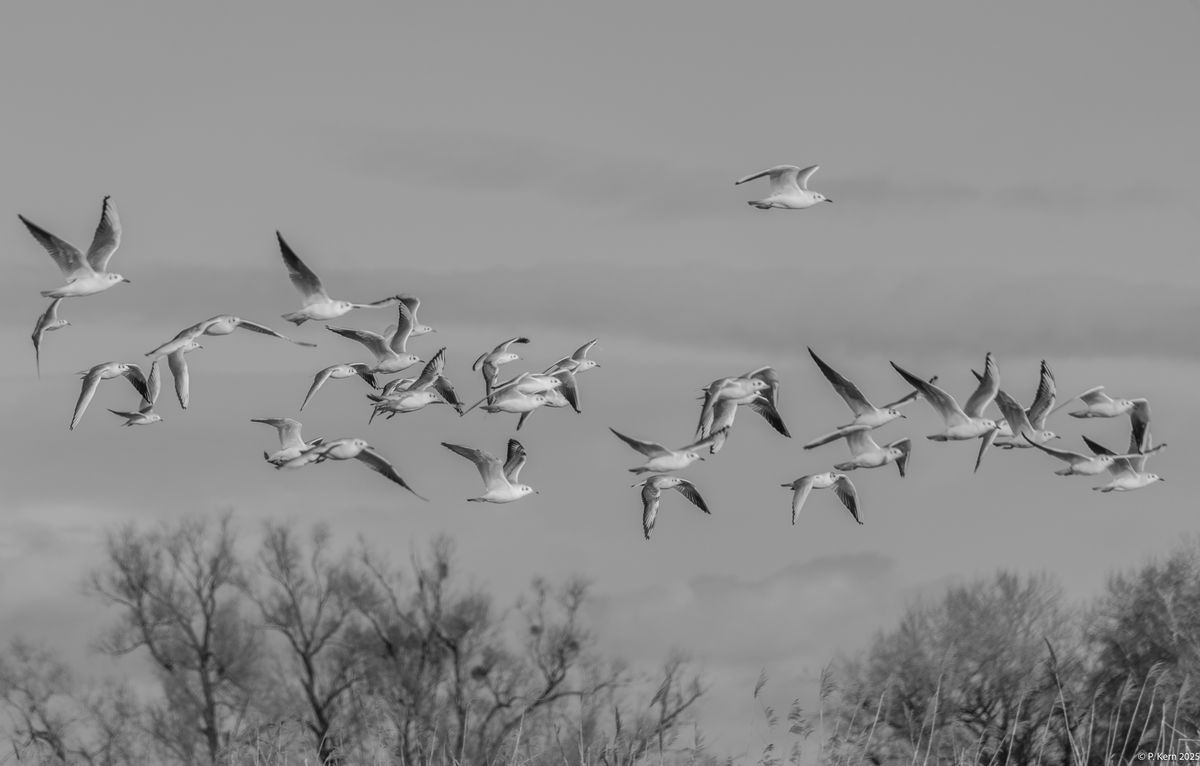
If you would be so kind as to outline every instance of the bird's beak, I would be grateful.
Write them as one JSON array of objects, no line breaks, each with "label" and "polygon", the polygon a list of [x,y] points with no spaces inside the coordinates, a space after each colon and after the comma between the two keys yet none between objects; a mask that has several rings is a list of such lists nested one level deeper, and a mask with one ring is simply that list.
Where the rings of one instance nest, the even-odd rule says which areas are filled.
[{"label": "bird's beak", "polygon": [[698,459],[701,461],[705,461],[706,459],[705,457],[701,456]]},{"label": "bird's beak", "polygon": [[907,416],[904,414],[902,413],[898,416],[903,419],[907,419]]},{"label": "bird's beak", "polygon": [[1060,435],[1055,435],[1054,438],[1056,439],[1060,439],[1063,437]]},{"label": "bird's beak", "polygon": [[533,492],[536,494],[540,494],[540,491],[536,490]]},{"label": "bird's beak", "polygon": [[599,368],[602,366],[598,363],[597,362],[594,366],[594,368]]},{"label": "bird's beak", "polygon": [[827,198],[823,201],[830,203],[834,202],[833,201],[832,199]]},{"label": "bird's beak", "polygon": [[122,282],[127,283],[131,283],[131,280],[127,278],[123,278],[122,281]]},{"label": "bird's beak", "polygon": [[1165,481],[1165,477],[1161,477],[1160,475],[1159,479],[1160,483],[1162,481]]}]

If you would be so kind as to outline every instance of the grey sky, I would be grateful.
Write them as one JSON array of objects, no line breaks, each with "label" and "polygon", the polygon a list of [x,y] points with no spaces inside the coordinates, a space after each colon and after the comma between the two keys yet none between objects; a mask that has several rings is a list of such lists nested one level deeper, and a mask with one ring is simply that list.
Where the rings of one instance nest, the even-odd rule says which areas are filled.
[{"label": "grey sky", "polygon": [[[50,633],[72,653],[103,616],[76,592],[106,526],[234,506],[248,532],[264,517],[334,518],[343,542],[362,532],[402,553],[440,530],[454,534],[470,569],[510,595],[533,575],[581,571],[597,580],[608,646],[647,661],[673,643],[692,644],[726,693],[748,695],[760,666],[799,680],[892,619],[913,592],[1001,565],[1049,570],[1084,595],[1113,567],[1139,561],[1194,526],[1187,473],[1194,460],[1196,354],[1200,104],[1194,97],[1200,11],[1185,2],[633,3],[573,4],[219,3],[185,8],[133,2],[21,4],[8,9],[0,37],[6,157],[0,204],[7,284],[0,312],[5,439],[0,445],[0,606],[4,632]],[[523,352],[539,368],[596,335],[602,368],[583,377],[585,414],[538,413],[521,433],[531,458],[523,476],[543,494],[506,508],[467,506],[479,480],[470,465],[437,446],[444,439],[500,451],[513,419],[428,411],[368,427],[359,383],[331,382],[303,415],[307,433],[369,437],[433,503],[421,505],[353,464],[283,475],[259,462],[275,435],[247,418],[294,414],[315,369],[358,357],[356,346],[310,323],[294,334],[321,344],[310,351],[249,334],[210,339],[193,357],[193,410],[164,406],[165,425],[125,430],[103,408],[130,404],[122,385],[104,389],[74,434],[65,429],[79,385],[72,372],[114,357],[133,360],[189,323],[226,311],[288,331],[278,315],[297,306],[272,237],[277,227],[337,296],[370,300],[401,289],[422,296],[421,317],[440,332],[412,343],[423,357],[447,344],[451,379],[474,395],[473,358],[512,333],[535,339]],[[985,351],[996,351],[1005,388],[1023,402],[1034,392],[1038,359],[1050,359],[1064,395],[1096,384],[1153,401],[1156,436],[1172,444],[1153,469],[1175,480],[1129,496],[1099,496],[1037,454],[994,454],[971,476],[972,447],[927,443],[938,422],[920,403],[886,437],[917,436],[909,479],[885,470],[856,472],[867,526],[850,525],[831,494],[815,494],[793,530],[781,483],[842,458],[841,444],[804,454],[801,442],[845,420],[845,409],[804,354],[808,344],[880,401],[903,392],[888,358],[964,394]],[[783,375],[783,413],[797,439],[782,440],[749,412],[740,417],[727,450],[689,473],[715,510],[707,519],[669,495],[652,543],[640,540],[638,497],[625,470],[637,456],[606,432],[609,425],[639,437],[681,444],[693,431],[699,385],[769,362]],[[15,218],[18,212],[79,245],[91,235],[103,194],[113,194],[126,230],[113,266],[134,282],[63,306],[75,326],[47,338],[38,382],[27,336],[58,271]],[[823,165],[811,183],[837,203],[802,213],[760,213],[744,205],[760,189],[732,187],[735,177],[781,162]],[[1127,440],[1126,421],[1061,421],[1070,448],[1084,432],[1115,448]],[[359,311],[337,323],[381,330],[391,316]],[[812,694],[801,680],[780,696]]]}]

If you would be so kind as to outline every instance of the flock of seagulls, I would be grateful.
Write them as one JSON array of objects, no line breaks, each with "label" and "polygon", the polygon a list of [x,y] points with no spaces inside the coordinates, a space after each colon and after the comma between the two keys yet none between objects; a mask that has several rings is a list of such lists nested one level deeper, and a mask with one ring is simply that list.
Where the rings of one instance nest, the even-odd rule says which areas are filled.
[{"label": "flock of seagulls", "polygon": [[[1066,465],[1054,473],[1063,476],[1094,476],[1109,472],[1110,482],[1092,488],[1104,492],[1137,490],[1164,479],[1145,470],[1148,457],[1167,446],[1152,444],[1149,403],[1144,399],[1113,399],[1098,385],[1056,405],[1055,379],[1048,364],[1042,361],[1036,392],[1028,409],[1000,387],[999,366],[988,352],[975,388],[963,405],[938,384],[938,377],[923,378],[892,362],[892,366],[907,386],[907,393],[883,406],[875,406],[855,384],[809,349],[811,358],[854,417],[802,445],[806,451],[844,440],[850,457],[834,464],[831,471],[804,475],[781,485],[792,491],[792,525],[814,489],[831,489],[856,523],[862,524],[860,496],[847,473],[895,464],[901,478],[905,478],[914,443],[909,436],[880,444],[870,433],[906,417],[900,409],[922,399],[943,419],[944,429],[925,438],[938,442],[979,441],[974,464],[977,472],[990,448],[1039,450]],[[288,277],[303,298],[299,308],[280,317],[296,326],[339,319],[356,310],[394,310],[395,322],[381,331],[328,325],[324,328],[370,356],[337,363],[316,371],[297,411],[302,411],[329,381],[358,379],[369,388],[370,423],[380,416],[389,419],[439,404],[453,408],[461,417],[475,409],[517,415],[516,432],[540,408],[567,408],[582,413],[578,375],[601,366],[588,356],[597,342],[594,338],[540,372],[524,371],[501,381],[502,369],[522,359],[512,348],[532,342],[525,336],[510,337],[478,356],[470,368],[483,377],[483,397],[466,407],[446,374],[446,347],[440,348],[426,361],[409,348],[411,340],[437,331],[418,321],[419,298],[401,293],[364,303],[331,298],[320,278],[276,231],[277,242]],[[716,379],[700,390],[700,415],[693,441],[675,449],[609,428],[620,441],[640,454],[642,462],[628,471],[649,476],[631,486],[641,488],[644,538],[651,539],[665,490],[673,489],[706,515],[712,512],[694,483],[678,475],[724,449],[740,407],[748,407],[782,437],[792,437],[779,411],[780,377],[773,367],[765,366],[738,375]],[[108,410],[129,426],[150,425],[164,420],[155,410],[161,389],[160,361],[165,357],[180,408],[188,409],[190,396],[187,355],[204,348],[199,339],[228,335],[242,329],[304,347],[317,346],[236,315],[218,315],[193,324],[144,355],[151,360],[147,374],[138,363],[105,360],[80,373],[82,386],[68,426],[76,430],[102,382],[124,377],[138,396],[136,408]],[[121,240],[121,224],[111,197],[104,197],[99,223],[87,254],[20,215],[20,220],[63,272],[65,285],[40,292],[51,301],[38,318],[32,336],[38,374],[46,334],[71,325],[59,316],[63,300],[98,294],[130,280],[107,269]],[[274,468],[293,470],[328,461],[356,460],[424,501],[388,459],[362,437],[303,439],[301,422],[288,416],[251,419],[276,429],[280,448],[262,456]],[[518,478],[528,459],[524,446],[511,437],[503,460],[480,448],[443,442],[445,448],[472,463],[482,479],[483,492],[469,502],[510,503],[539,492]],[[1086,436],[1082,438],[1090,454],[1051,447],[1061,436],[1046,427],[1050,417],[1074,400],[1085,407],[1067,414],[1076,419],[1129,417],[1131,439],[1125,452],[1114,452]],[[770,194],[747,203],[760,210],[798,210],[833,201],[807,187],[818,166],[779,165],[739,179],[735,185],[769,177]],[[380,380],[423,364],[418,376]]]}]

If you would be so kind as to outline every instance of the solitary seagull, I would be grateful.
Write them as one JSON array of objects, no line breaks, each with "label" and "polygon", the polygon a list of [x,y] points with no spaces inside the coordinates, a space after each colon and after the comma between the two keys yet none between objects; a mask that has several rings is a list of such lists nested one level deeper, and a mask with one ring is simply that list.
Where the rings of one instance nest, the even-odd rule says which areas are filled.
[{"label": "solitary seagull", "polygon": [[802,169],[794,165],[779,165],[742,178],[734,183],[738,185],[766,176],[770,177],[771,188],[769,195],[761,199],[748,201],[748,204],[762,210],[773,208],[786,209],[803,209],[811,207],[821,202],[833,202],[820,193],[809,190],[807,185],[810,177],[819,169],[819,164]]},{"label": "solitary seagull", "polygon": [[192,351],[204,348],[201,344],[193,340],[167,354],[168,367],[171,372],[177,399],[182,409],[188,409],[190,398],[190,390],[189,369],[184,355]]},{"label": "solitary seagull", "polygon": [[450,404],[462,415],[463,410],[450,381],[444,377],[445,357],[445,347],[442,347],[425,366],[420,377],[403,386],[394,386],[390,383],[382,396],[367,395],[376,404],[369,423],[378,413],[387,412],[389,419],[396,414],[416,411],[430,404],[443,403]]},{"label": "solitary seagull", "polygon": [[43,297],[59,298],[80,297],[101,292],[121,282],[131,282],[120,274],[107,272],[106,267],[120,243],[121,228],[115,207],[110,202],[110,197],[106,196],[103,201],[101,218],[86,257],[78,248],[43,229],[22,216],[18,216],[33,236],[48,252],[65,276],[67,283],[64,287],[41,291]]},{"label": "solitary seagull", "polygon": [[925,437],[935,441],[968,440],[983,437],[975,465],[977,471],[985,452],[997,436],[998,426],[994,420],[982,417],[983,411],[994,400],[999,389],[999,372],[990,351],[985,357],[984,374],[981,381],[964,408],[959,406],[955,399],[942,389],[914,375],[892,362],[893,368],[928,401],[941,416],[946,424],[944,432]]},{"label": "solitary seagull", "polygon": [[492,388],[495,384],[500,366],[521,359],[518,354],[508,349],[513,344],[529,344],[530,338],[518,336],[506,340],[494,347],[492,351],[480,355],[472,365],[472,371],[480,371],[484,379],[485,385],[485,393],[490,395]]},{"label": "solitary seagull", "polygon": [[639,474],[643,473],[677,471],[684,469],[699,460],[705,460],[699,453],[717,439],[716,433],[701,440],[677,449],[669,449],[658,443],[641,441],[625,435],[610,427],[610,431],[628,445],[649,458],[645,464],[627,470]]},{"label": "solitary seagull", "polygon": [[323,438],[317,438],[308,443],[303,439],[301,433],[302,425],[298,420],[286,418],[254,418],[250,421],[265,424],[277,429],[280,443],[280,449],[273,453],[263,452],[264,459],[277,467],[299,456],[305,451],[323,443]]},{"label": "solitary seagull", "polygon": [[723,401],[729,401],[737,405],[746,405],[759,414],[781,435],[790,438],[790,434],[777,409],[779,378],[773,367],[764,366],[738,377],[718,379],[709,384],[704,391],[702,410],[697,430],[697,435],[706,436],[714,431],[715,407]]},{"label": "solitary seagull", "polygon": [[148,392],[146,380],[141,370],[137,365],[123,362],[106,362],[94,366],[87,371],[78,373],[83,377],[81,391],[68,430],[74,430],[94,396],[101,381],[123,376],[128,380],[143,398],[148,398]]},{"label": "solitary seagull", "polygon": [[376,358],[376,364],[370,368],[370,373],[390,373],[399,372],[421,362],[421,358],[406,351],[406,346],[414,325],[413,317],[409,308],[402,301],[398,306],[398,320],[394,331],[387,337],[372,332],[331,326],[327,325],[326,329],[347,338],[357,341],[366,347]]},{"label": "solitary seagull", "polygon": [[156,357],[162,355],[168,355],[187,346],[202,335],[218,336],[229,335],[239,328],[281,339],[300,346],[315,347],[314,343],[294,340],[267,327],[232,315],[218,315],[198,323],[179,332],[173,339],[146,353],[146,357]]},{"label": "solitary seagull", "polygon": [[[1165,479],[1157,474],[1145,472],[1145,464],[1149,455],[1165,446],[1151,447],[1151,436],[1147,431],[1141,444],[1131,444],[1131,452],[1136,454],[1132,456],[1115,456],[1108,469],[1114,478],[1107,484],[1093,487],[1091,489],[1106,493],[1116,491],[1124,492],[1140,489]],[[1114,455],[1111,451],[1085,438],[1090,448],[1100,454]]]},{"label": "solitary seagull", "polygon": [[40,345],[46,332],[54,331],[70,325],[69,321],[58,318],[57,311],[62,298],[54,298],[46,309],[39,317],[32,334],[32,339],[35,352],[35,361],[38,375],[40,379]]},{"label": "solitary seagull", "polygon": [[1028,440],[1030,445],[1054,457],[1067,463],[1067,467],[1054,472],[1057,476],[1065,476],[1079,475],[1088,476],[1097,475],[1106,471],[1117,458],[1132,458],[1138,455],[1116,455],[1087,438],[1082,437],[1094,454],[1087,455],[1071,451],[1053,448]]},{"label": "solitary seagull", "polygon": [[338,438],[309,448],[296,457],[276,465],[277,469],[286,468],[290,469],[299,468],[312,463],[321,463],[330,459],[339,461],[353,459],[357,459],[368,467],[403,487],[422,500],[428,500],[412,489],[385,458],[365,440],[360,438]]},{"label": "solitary seagull", "polygon": [[484,451],[468,447],[443,442],[442,445],[456,454],[473,462],[481,475],[485,486],[485,493],[479,497],[469,498],[467,502],[481,502],[504,503],[512,502],[537,491],[528,485],[518,484],[519,474],[527,459],[525,450],[517,440],[509,438],[507,458],[502,465],[499,459]]},{"label": "solitary seagull", "polygon": [[343,379],[358,376],[368,384],[374,390],[379,388],[374,376],[369,370],[370,365],[363,363],[347,363],[329,366],[317,372],[299,409],[302,411],[314,394],[330,379]]},{"label": "solitary seagull", "polygon": [[655,525],[662,496],[662,490],[673,488],[706,514],[712,514],[697,489],[691,482],[679,477],[659,474],[648,478],[631,486],[635,487],[642,486],[641,494],[643,505],[643,531],[645,539],[649,540],[653,529]]},{"label": "solitary seagull", "polygon": [[394,296],[368,304],[360,304],[330,298],[317,275],[302,262],[277,231],[277,238],[283,260],[293,284],[305,298],[302,308],[298,311],[282,315],[284,319],[298,326],[309,320],[326,320],[339,317],[354,309],[365,308],[381,308],[393,305],[400,300],[398,296]]},{"label": "solitary seagull", "polygon": [[854,486],[848,477],[841,473],[828,472],[824,473],[802,476],[790,483],[780,485],[793,490],[792,513],[792,525],[796,524],[798,515],[806,500],[813,489],[833,488],[834,492],[848,510],[859,525],[863,524],[858,513],[858,497]]},{"label": "solitary seagull", "polygon": [[[812,449],[844,437],[849,431],[856,430],[859,425],[870,429],[877,428],[899,418],[905,418],[898,408],[919,398],[919,394],[916,390],[902,398],[885,405],[881,408],[873,405],[862,393],[858,387],[827,364],[809,347],[810,355],[834,389],[843,399],[855,415],[854,420],[849,424],[838,426],[836,430],[811,441],[804,445],[804,449]],[[936,383],[937,375],[928,382]]]},{"label": "solitary seagull", "polygon": [[860,468],[873,468],[895,463],[901,477],[905,477],[907,464],[911,450],[911,441],[907,438],[899,439],[880,447],[868,433],[871,429],[868,425],[851,426],[843,434],[852,455],[851,460],[835,464],[834,468],[839,471],[848,471]]},{"label": "solitary seagull", "polygon": [[109,408],[110,412],[126,419],[124,426],[144,425],[160,422],[164,419],[153,410],[161,389],[161,383],[158,364],[158,360],[154,360],[151,364],[150,370],[146,378],[146,385],[147,391],[143,398],[139,408],[136,412],[120,411]]}]

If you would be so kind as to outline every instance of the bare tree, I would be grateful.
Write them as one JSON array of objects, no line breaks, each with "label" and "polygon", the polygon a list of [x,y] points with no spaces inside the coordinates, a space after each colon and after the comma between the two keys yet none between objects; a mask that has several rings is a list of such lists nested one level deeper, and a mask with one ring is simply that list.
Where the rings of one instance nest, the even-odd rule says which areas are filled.
[{"label": "bare tree", "polygon": [[36,647],[24,640],[15,640],[0,658],[0,706],[7,714],[10,722],[8,733],[18,757],[33,756],[37,763],[87,764],[95,766],[137,763],[140,752],[137,744],[136,707],[127,687],[110,682],[90,688],[80,683],[65,662],[50,650]]},{"label": "bare tree", "polygon": [[324,523],[314,526],[308,539],[307,553],[291,526],[284,524],[268,524],[258,557],[262,582],[251,588],[252,597],[259,607],[266,627],[284,637],[296,673],[294,682],[284,681],[299,686],[307,707],[305,723],[315,740],[315,746],[322,764],[342,763],[334,738],[336,724],[342,722],[342,713],[352,688],[361,678],[363,664],[344,635],[357,616],[355,605],[366,585],[347,559],[334,559],[330,551],[330,531]]},{"label": "bare tree", "polygon": [[243,571],[235,552],[236,538],[228,511],[220,515],[215,525],[205,518],[191,518],[144,533],[128,525],[107,537],[107,563],[90,577],[88,590],[121,611],[121,617],[101,643],[101,650],[120,656],[144,649],[154,665],[162,687],[164,701],[149,712],[151,733],[158,746],[187,764],[201,758],[216,764],[223,746],[242,729],[257,679],[258,645],[256,628],[243,616],[239,589],[244,585]]}]

